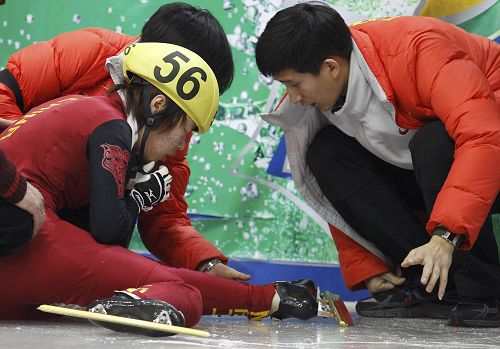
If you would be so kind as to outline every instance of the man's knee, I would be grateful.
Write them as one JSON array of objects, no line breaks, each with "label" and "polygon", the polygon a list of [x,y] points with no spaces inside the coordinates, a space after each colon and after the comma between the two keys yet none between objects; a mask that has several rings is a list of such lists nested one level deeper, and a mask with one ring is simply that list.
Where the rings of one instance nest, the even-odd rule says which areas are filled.
[{"label": "man's knee", "polygon": [[409,146],[410,151],[415,164],[419,159],[424,158],[433,162],[438,161],[443,161],[448,162],[453,159],[454,153],[454,142],[447,133],[443,123],[439,121],[434,121],[425,125],[418,130],[410,141]]}]

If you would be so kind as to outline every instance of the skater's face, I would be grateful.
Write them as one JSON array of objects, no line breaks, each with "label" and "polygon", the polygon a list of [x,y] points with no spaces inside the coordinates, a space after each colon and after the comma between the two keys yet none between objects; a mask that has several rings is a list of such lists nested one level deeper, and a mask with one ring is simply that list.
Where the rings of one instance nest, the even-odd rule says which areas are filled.
[{"label": "skater's face", "polygon": [[195,126],[193,122],[188,118],[182,120],[173,128],[166,131],[162,131],[154,130],[149,133],[144,152],[144,159],[146,163],[152,161],[161,161],[167,156],[174,156],[178,150],[184,149],[186,142],[186,135],[193,130]]},{"label": "skater's face", "polygon": [[[161,161],[167,156],[174,156],[178,150],[184,149],[186,145],[186,140],[187,134],[193,131],[197,127],[189,117],[185,117],[178,122],[173,128],[166,130],[159,129],[153,130],[149,133],[144,150],[144,162],[146,163],[152,161]],[[153,98],[151,110],[153,114],[164,110],[167,103],[160,103],[154,104],[155,100]],[[144,130],[144,126],[139,132],[139,138],[135,145],[136,151],[141,142]],[[160,98],[165,96],[156,96]]]},{"label": "skater's face", "polygon": [[274,79],[284,84],[293,103],[300,103],[305,106],[312,106],[324,111],[328,111],[332,109],[341,95],[345,95],[347,88],[347,82],[349,74],[349,65],[347,61],[341,58],[326,58],[321,65],[319,73],[316,75],[309,73],[300,73],[292,69],[285,69],[274,76]]}]

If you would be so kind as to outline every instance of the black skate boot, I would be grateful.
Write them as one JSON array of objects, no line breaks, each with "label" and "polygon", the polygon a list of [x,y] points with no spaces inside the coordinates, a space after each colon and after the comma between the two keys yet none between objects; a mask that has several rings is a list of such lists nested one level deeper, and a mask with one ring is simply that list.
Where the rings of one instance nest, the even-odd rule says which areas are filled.
[{"label": "black skate boot", "polygon": [[280,281],[274,283],[277,293],[280,298],[280,303],[277,311],[276,311],[269,316],[282,320],[288,318],[297,318],[303,320],[307,320],[316,316],[318,312],[317,291],[316,286],[312,280],[301,279],[303,280],[291,281]]},{"label": "black skate boot", "polygon": [[[148,299],[136,299],[131,295],[124,292],[118,291],[112,297],[91,302],[88,306],[86,310],[93,312],[130,318],[177,326],[185,326],[184,314],[166,302],[158,300]],[[106,322],[96,321],[91,321],[98,325],[115,331],[139,334],[156,337],[174,335],[174,333],[165,332]]]}]

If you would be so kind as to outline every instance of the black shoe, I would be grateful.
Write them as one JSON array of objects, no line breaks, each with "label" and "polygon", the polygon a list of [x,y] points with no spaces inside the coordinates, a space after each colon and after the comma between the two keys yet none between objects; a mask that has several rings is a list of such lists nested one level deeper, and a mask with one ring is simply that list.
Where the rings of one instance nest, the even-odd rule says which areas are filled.
[{"label": "black shoe", "polygon": [[356,303],[356,312],[361,315],[369,317],[414,318],[448,319],[451,311],[458,303],[458,298],[449,295],[442,298],[444,300],[439,300],[435,292],[429,294],[423,288],[410,284],[406,284],[387,291],[373,294],[371,298],[366,298]]},{"label": "black shoe", "polygon": [[457,306],[452,309],[450,316],[450,326],[471,327],[500,327],[500,297],[496,297],[496,298],[470,300],[461,300]]},{"label": "black shoe", "polygon": [[277,293],[280,298],[279,309],[269,316],[282,320],[288,318],[297,318],[303,320],[307,320],[313,317],[317,316],[318,309],[317,296],[317,290],[313,281],[309,280],[299,280],[295,281],[285,281],[275,282],[275,285]]},{"label": "black shoe", "polygon": [[[88,311],[136,319],[177,326],[185,326],[185,321],[184,316],[181,312],[171,305],[163,301],[148,299],[135,299],[121,292],[117,292],[113,297],[94,301],[87,306]],[[155,337],[164,336],[170,336],[175,334],[166,332],[141,328],[130,326],[99,321],[91,321],[100,326],[116,331],[147,335]]]}]

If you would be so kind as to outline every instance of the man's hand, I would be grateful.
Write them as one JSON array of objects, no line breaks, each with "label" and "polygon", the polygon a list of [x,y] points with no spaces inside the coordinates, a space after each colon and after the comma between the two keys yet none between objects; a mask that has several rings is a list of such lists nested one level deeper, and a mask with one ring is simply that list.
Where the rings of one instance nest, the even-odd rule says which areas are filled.
[{"label": "man's hand", "polygon": [[33,186],[29,183],[27,183],[26,193],[23,199],[15,205],[20,208],[26,211],[32,215],[34,224],[33,231],[33,236],[35,235],[45,222],[45,214],[44,199],[40,192]]},{"label": "man's hand", "polygon": [[208,273],[209,274],[216,275],[227,279],[240,280],[248,280],[252,277],[250,275],[242,273],[222,263],[219,263],[213,267]]},{"label": "man's hand", "polygon": [[452,260],[454,246],[446,241],[442,237],[436,236],[432,236],[431,240],[426,244],[410,251],[401,264],[402,267],[408,267],[414,265],[423,265],[423,270],[421,278],[421,282],[423,285],[427,285],[426,290],[429,294],[433,289],[438,279],[440,280],[439,284],[438,295],[439,299],[442,299],[444,295],[448,279],[448,273]]},{"label": "man's hand", "polygon": [[397,275],[391,272],[388,272],[378,275],[366,280],[365,284],[368,290],[372,293],[376,293],[390,290],[399,285],[403,284],[405,280],[400,274],[400,270],[398,270]]}]

